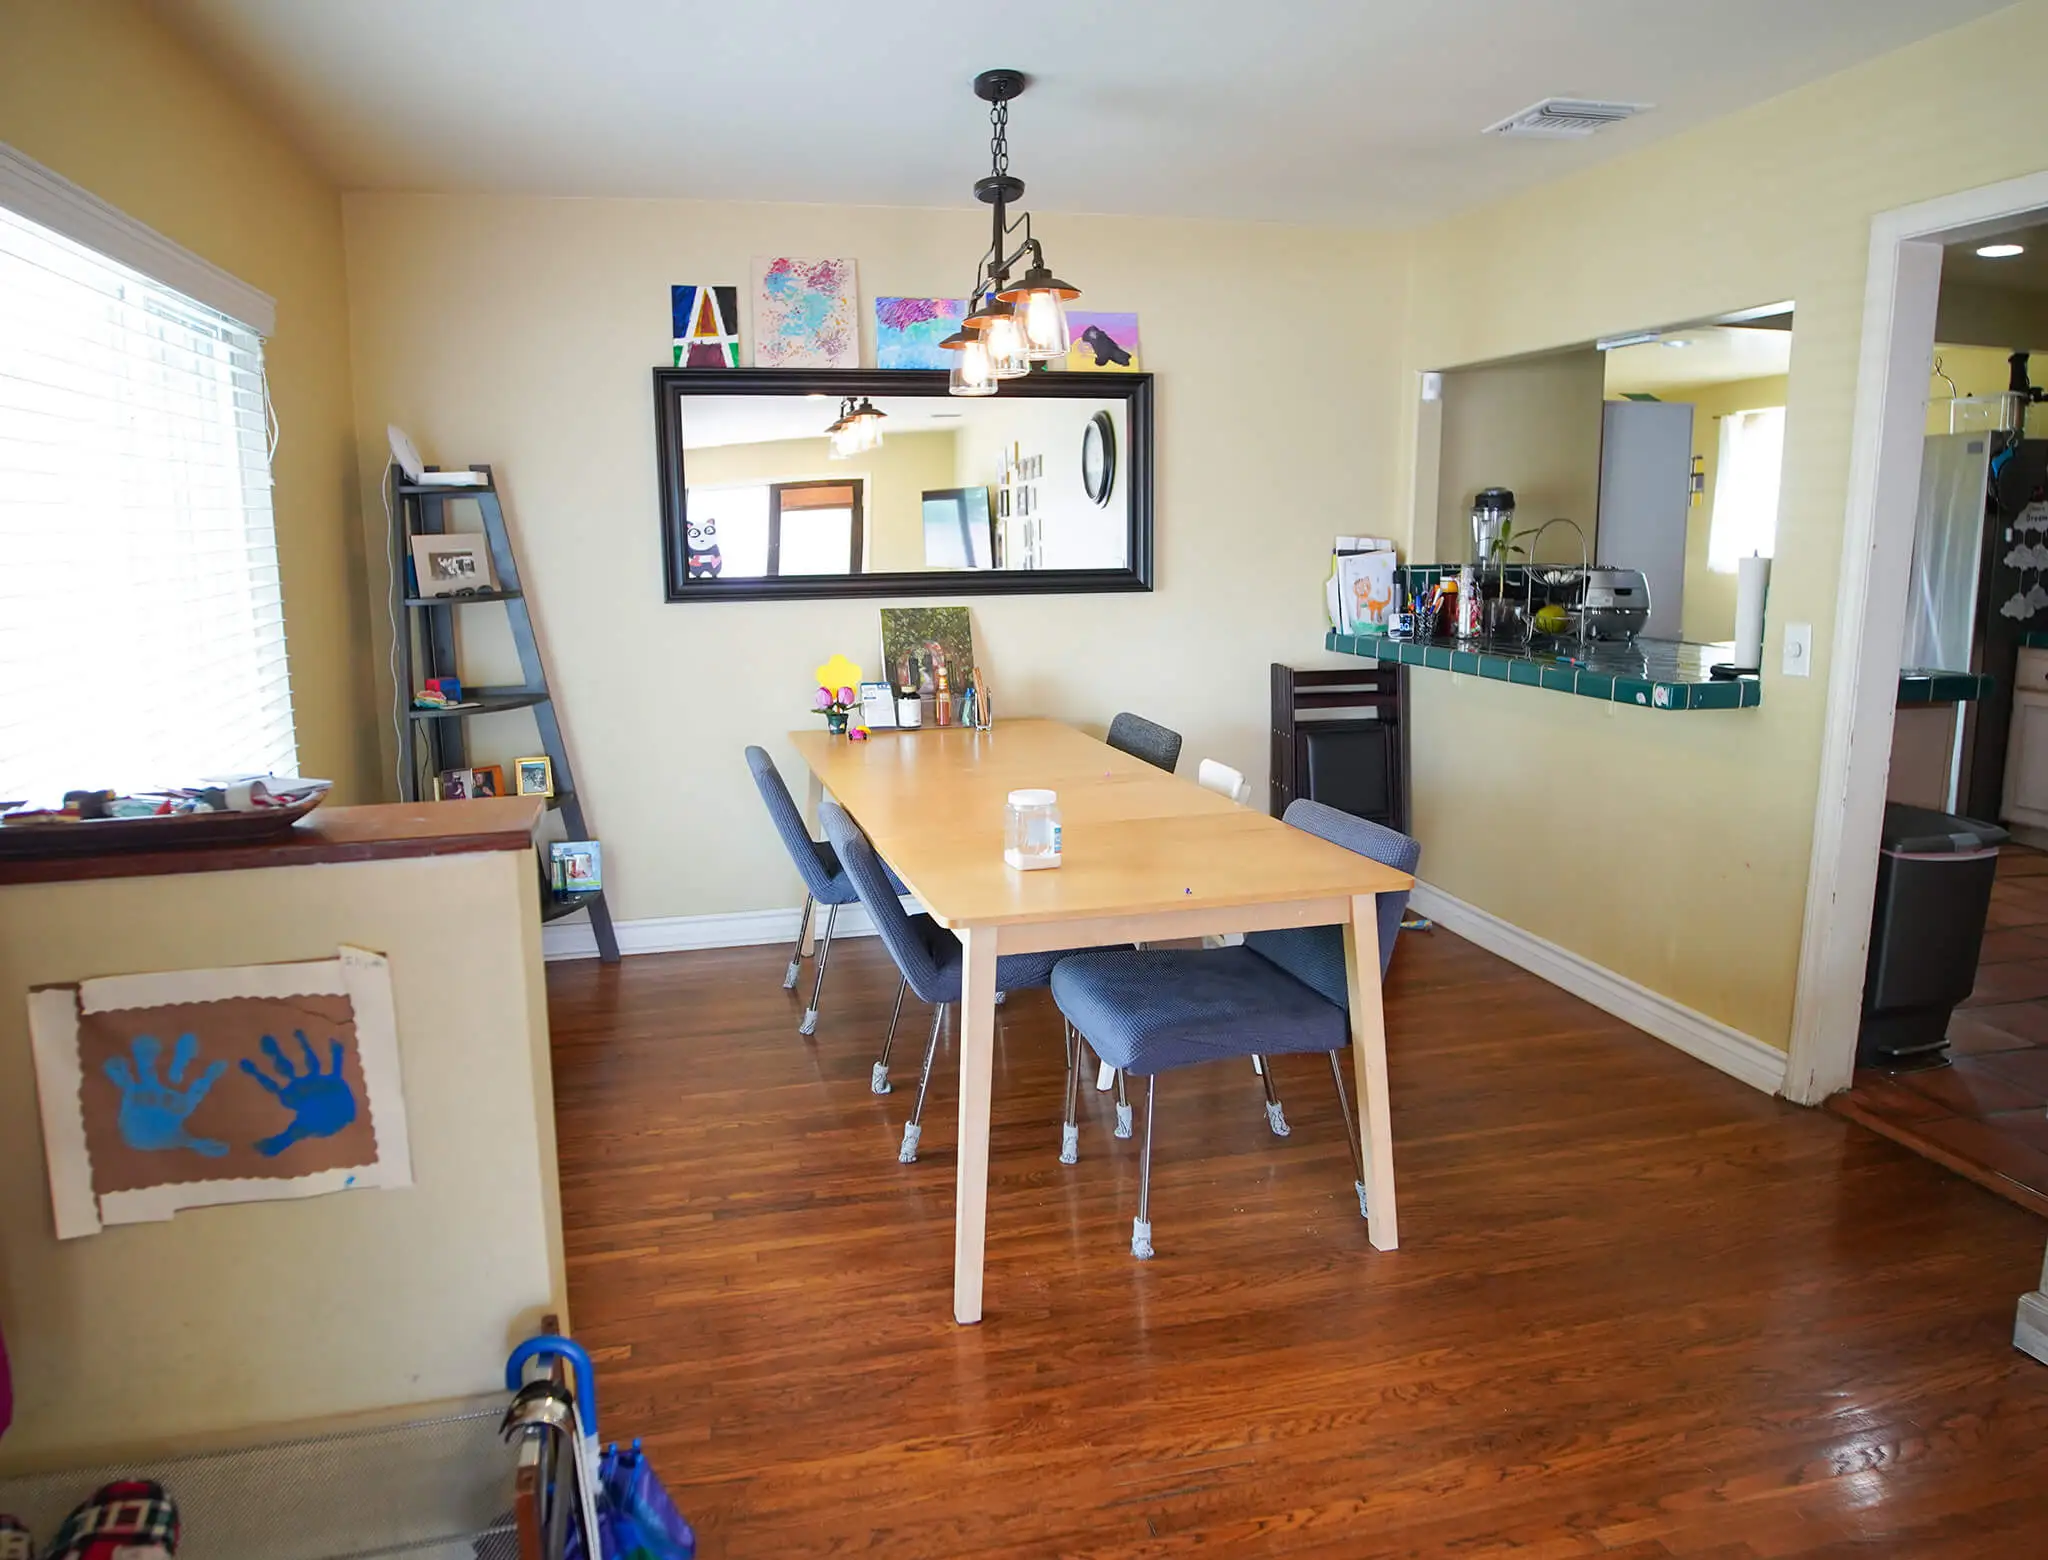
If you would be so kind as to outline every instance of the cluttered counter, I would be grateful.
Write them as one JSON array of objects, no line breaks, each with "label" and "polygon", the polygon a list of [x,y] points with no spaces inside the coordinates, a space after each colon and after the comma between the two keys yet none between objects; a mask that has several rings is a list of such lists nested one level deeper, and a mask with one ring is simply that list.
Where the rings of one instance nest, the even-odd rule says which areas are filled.
[{"label": "cluttered counter", "polygon": [[1724,680],[1714,678],[1709,668],[1728,660],[1732,646],[1656,641],[1566,643],[1555,649],[1479,638],[1464,642],[1428,642],[1377,634],[1344,634],[1333,631],[1326,635],[1326,649],[1376,660],[1457,673],[1599,700],[1673,711],[1752,708],[1761,703],[1761,682],[1753,675]]}]

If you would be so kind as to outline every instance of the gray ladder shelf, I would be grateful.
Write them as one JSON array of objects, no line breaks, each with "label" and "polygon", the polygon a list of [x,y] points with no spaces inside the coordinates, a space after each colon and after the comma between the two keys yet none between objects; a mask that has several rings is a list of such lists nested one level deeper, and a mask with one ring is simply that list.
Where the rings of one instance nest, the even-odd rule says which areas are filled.
[{"label": "gray ladder shelf", "polygon": [[[487,464],[468,468],[485,476],[482,486],[454,486],[412,484],[395,465],[391,468],[393,593],[406,609],[403,631],[398,634],[401,661],[398,696],[406,706],[401,724],[401,796],[410,803],[433,793],[422,779],[422,757],[429,776],[468,766],[467,717],[530,707],[553,774],[555,793],[547,805],[562,812],[571,839],[590,838],[494,479]],[[464,700],[479,700],[476,709],[413,710],[412,699],[428,678],[461,675],[456,665],[454,612],[459,606],[503,604],[520,662],[522,682],[515,686],[464,687]],[[481,510],[495,581],[494,589],[461,596],[421,596],[405,591],[413,535],[445,534],[449,500],[474,500]],[[550,921],[587,910],[601,960],[613,964],[621,957],[605,890],[563,901],[553,899],[543,883],[542,919]]]}]

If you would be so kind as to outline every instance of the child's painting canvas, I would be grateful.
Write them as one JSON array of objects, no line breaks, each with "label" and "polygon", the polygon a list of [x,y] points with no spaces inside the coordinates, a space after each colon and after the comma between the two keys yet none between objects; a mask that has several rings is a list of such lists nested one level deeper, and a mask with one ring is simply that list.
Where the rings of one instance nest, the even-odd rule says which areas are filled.
[{"label": "child's painting canvas", "polygon": [[739,363],[740,342],[738,322],[737,286],[672,285],[673,367],[736,367]]},{"label": "child's painting canvas", "polygon": [[959,330],[967,308],[964,299],[883,297],[875,299],[877,366],[883,369],[950,369],[952,355],[938,344]]},{"label": "child's painting canvas", "polygon": [[335,960],[114,977],[35,989],[29,996],[30,1030],[58,1238],[96,1234],[106,1224],[164,1220],[183,1208],[412,1184],[388,965],[382,955],[345,947]]},{"label": "child's painting canvas", "polygon": [[853,259],[755,258],[752,296],[755,366],[760,367],[809,367],[854,368],[860,366],[856,271]]},{"label": "child's painting canvas", "polygon": [[1068,310],[1070,346],[1065,366],[1072,370],[1140,372],[1141,368],[1138,316],[1134,313],[1105,313]]}]

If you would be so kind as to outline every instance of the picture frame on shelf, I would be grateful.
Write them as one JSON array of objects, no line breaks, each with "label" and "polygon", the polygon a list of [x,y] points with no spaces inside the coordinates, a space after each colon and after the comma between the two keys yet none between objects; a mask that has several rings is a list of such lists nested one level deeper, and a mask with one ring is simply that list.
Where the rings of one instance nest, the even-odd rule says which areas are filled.
[{"label": "picture frame on shelf", "polygon": [[471,798],[472,770],[465,768],[442,771],[436,778],[437,799],[442,801],[465,800]]},{"label": "picture frame on shelf", "polygon": [[551,885],[557,897],[576,897],[601,891],[603,884],[601,843],[594,840],[557,841],[550,846]]},{"label": "picture frame on shelf", "polygon": [[427,598],[486,593],[494,589],[487,538],[473,534],[438,533],[413,535],[411,545],[418,595]]},{"label": "picture frame on shelf", "polygon": [[516,795],[552,798],[555,794],[551,759],[545,755],[517,758],[514,762]]},{"label": "picture frame on shelf", "polygon": [[471,778],[468,795],[471,799],[494,798],[506,795],[504,771],[502,765],[492,764],[473,767],[469,772]]}]

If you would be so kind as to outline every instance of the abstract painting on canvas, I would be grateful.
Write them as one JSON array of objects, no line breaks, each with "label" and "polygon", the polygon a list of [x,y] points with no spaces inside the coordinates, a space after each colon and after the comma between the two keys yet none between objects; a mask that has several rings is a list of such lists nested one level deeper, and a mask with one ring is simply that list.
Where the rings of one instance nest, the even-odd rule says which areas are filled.
[{"label": "abstract painting on canvas", "polygon": [[758,367],[810,367],[853,368],[860,366],[855,262],[850,259],[811,259],[779,257],[753,260],[754,363]]},{"label": "abstract painting on canvas", "polygon": [[882,297],[875,299],[877,366],[883,369],[950,369],[952,356],[938,344],[960,329],[966,310],[965,299]]},{"label": "abstract painting on canvas", "polygon": [[1104,313],[1068,310],[1071,342],[1065,366],[1071,370],[1141,372],[1138,320],[1136,313]]},{"label": "abstract painting on canvas", "polygon": [[740,342],[737,318],[737,286],[673,285],[672,290],[673,367],[738,367]]}]

